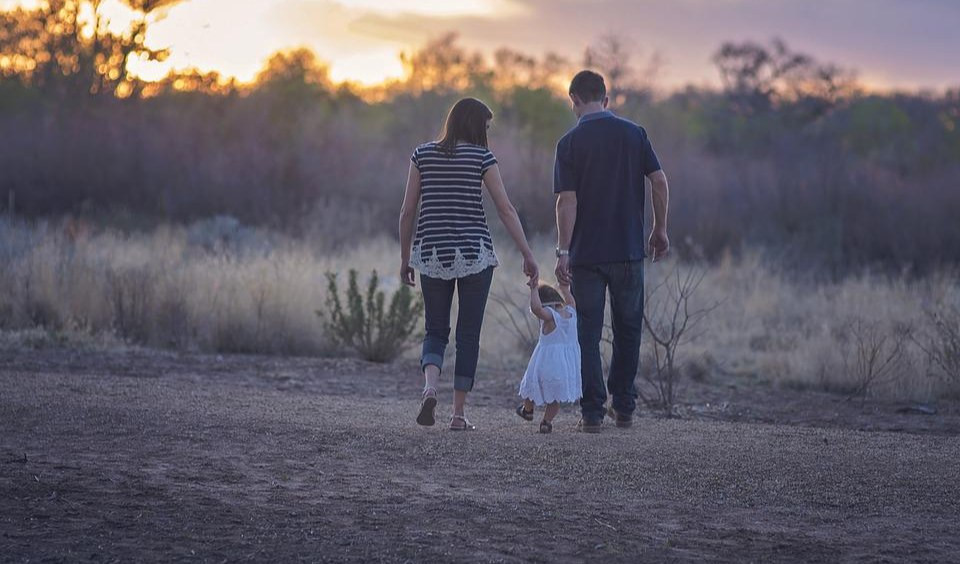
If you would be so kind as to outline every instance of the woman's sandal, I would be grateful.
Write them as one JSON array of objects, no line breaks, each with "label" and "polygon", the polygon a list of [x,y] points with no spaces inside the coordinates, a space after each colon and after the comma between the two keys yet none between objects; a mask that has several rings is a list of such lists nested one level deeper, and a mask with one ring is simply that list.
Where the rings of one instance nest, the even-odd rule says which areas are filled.
[{"label": "woman's sandal", "polygon": [[526,411],[524,408],[524,404],[520,404],[516,410],[516,414],[526,421],[533,421],[534,417],[534,410]]},{"label": "woman's sandal", "polygon": [[[472,431],[476,430],[476,426],[472,425],[464,416],[454,415],[451,419],[449,430],[454,431]],[[461,421],[463,424],[462,426],[453,424],[457,421]]]},{"label": "woman's sandal", "polygon": [[425,426],[433,426],[435,423],[435,410],[437,403],[437,392],[435,388],[425,388],[423,394],[418,415],[416,420],[418,425]]},{"label": "woman's sandal", "polygon": [[552,422],[544,420],[540,422],[539,433],[544,434],[548,434],[552,432]]}]

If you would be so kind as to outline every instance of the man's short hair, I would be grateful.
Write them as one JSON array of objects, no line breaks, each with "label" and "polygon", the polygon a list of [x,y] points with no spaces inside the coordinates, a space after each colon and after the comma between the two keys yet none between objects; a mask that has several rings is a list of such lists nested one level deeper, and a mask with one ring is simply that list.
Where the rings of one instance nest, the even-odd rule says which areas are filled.
[{"label": "man's short hair", "polygon": [[602,101],[606,95],[606,89],[603,77],[598,73],[588,70],[582,70],[575,75],[571,82],[569,90],[570,95],[575,96],[583,103],[596,102]]}]

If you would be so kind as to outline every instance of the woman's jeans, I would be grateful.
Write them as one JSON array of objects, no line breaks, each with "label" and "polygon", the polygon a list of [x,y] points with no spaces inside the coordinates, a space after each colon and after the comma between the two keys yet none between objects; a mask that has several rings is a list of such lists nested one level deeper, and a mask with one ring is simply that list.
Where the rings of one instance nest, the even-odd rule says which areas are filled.
[{"label": "woman's jeans", "polygon": [[433,364],[442,370],[445,349],[449,341],[451,305],[455,288],[458,294],[458,311],[456,335],[456,358],[454,372],[454,390],[468,392],[472,390],[478,361],[481,328],[486,304],[493,276],[493,266],[479,273],[452,280],[437,279],[421,274],[420,280],[424,303],[425,323],[425,335],[422,348],[421,369]]},{"label": "woman's jeans", "polygon": [[[608,390],[612,396],[612,406],[619,413],[632,414],[636,408],[637,393],[635,385],[643,325],[644,291],[643,261],[574,266],[572,270],[572,292],[577,304],[578,336],[581,352],[582,397],[580,404],[584,419],[595,421],[602,420]],[[603,380],[603,370],[600,347],[604,323],[605,303],[608,290],[611,302],[613,349],[606,386]]]}]

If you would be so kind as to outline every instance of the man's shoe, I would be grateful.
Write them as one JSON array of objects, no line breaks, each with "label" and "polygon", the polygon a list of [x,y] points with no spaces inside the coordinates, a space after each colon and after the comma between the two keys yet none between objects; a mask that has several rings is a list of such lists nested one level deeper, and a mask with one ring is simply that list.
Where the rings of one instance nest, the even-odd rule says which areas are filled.
[{"label": "man's shoe", "polygon": [[611,406],[608,408],[607,415],[614,420],[616,427],[621,428],[631,428],[633,423],[633,418],[631,414],[622,414]]},{"label": "man's shoe", "polygon": [[602,428],[602,420],[593,420],[581,418],[576,427],[579,432],[595,434],[600,433]]}]

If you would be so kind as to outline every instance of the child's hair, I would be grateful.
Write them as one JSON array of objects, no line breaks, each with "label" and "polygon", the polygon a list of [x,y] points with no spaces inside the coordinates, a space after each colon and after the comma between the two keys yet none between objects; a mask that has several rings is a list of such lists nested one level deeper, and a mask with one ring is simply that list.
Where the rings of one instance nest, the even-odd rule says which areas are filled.
[{"label": "child's hair", "polygon": [[564,304],[565,302],[560,293],[552,286],[547,284],[541,283],[538,287],[538,294],[542,304],[548,304],[553,303]]}]

